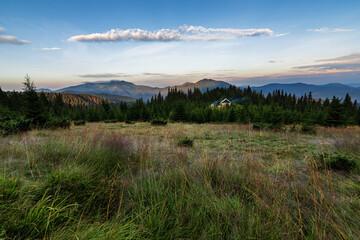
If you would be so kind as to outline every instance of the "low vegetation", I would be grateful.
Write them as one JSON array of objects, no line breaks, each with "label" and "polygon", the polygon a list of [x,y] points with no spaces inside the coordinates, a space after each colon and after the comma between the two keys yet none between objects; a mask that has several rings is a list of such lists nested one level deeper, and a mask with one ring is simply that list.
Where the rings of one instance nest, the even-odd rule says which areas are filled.
[{"label": "low vegetation", "polygon": [[163,127],[153,126],[149,123],[135,123],[130,125],[121,123],[88,123],[84,126],[71,126],[67,129],[39,129],[0,138],[0,238],[7,239],[360,239],[360,204],[359,155],[360,127],[336,128],[317,127],[317,135],[303,133],[299,126],[293,130],[275,131],[267,129],[253,130],[251,125],[227,124],[201,124],[169,123]]}]

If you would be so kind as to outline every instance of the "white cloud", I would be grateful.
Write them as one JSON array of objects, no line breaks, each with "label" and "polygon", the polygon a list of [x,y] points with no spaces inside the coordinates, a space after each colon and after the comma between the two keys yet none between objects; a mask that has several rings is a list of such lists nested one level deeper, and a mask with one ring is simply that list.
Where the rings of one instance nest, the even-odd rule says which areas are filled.
[{"label": "white cloud", "polygon": [[289,35],[291,33],[280,33],[282,34],[277,34],[272,37],[281,37]]},{"label": "white cloud", "polygon": [[285,61],[282,60],[270,60],[266,62],[270,63],[280,63]]},{"label": "white cloud", "polygon": [[334,58],[322,59],[317,60],[316,62],[324,62],[326,63],[310,65],[299,66],[293,67],[296,69],[304,69],[314,71],[327,71],[331,70],[344,71],[360,71],[360,53],[355,53],[348,55]]},{"label": "white cloud", "polygon": [[92,74],[81,74],[75,75],[75,76],[83,78],[108,78],[125,77],[130,77],[133,75],[122,73],[96,73]]},{"label": "white cloud", "polygon": [[120,29],[113,29],[105,33],[96,33],[85,35],[79,35],[73,36],[68,39],[69,41],[90,42],[126,41],[202,41],[223,40],[250,37],[273,36],[273,31],[269,29],[244,29],[222,28],[207,28],[199,26],[188,26],[184,25],[176,29],[162,29],[155,31],[150,31],[139,29],[128,29],[124,30]]},{"label": "white cloud", "polygon": [[[20,45],[29,43],[29,41],[23,40],[19,40],[15,37],[14,36],[0,35],[0,44],[7,44]],[[4,28],[0,27],[0,34],[2,34],[5,30]]]},{"label": "white cloud", "polygon": [[54,51],[61,50],[61,48],[55,47],[51,48],[43,48],[40,50],[47,51]]},{"label": "white cloud", "polygon": [[334,58],[322,59],[317,60],[317,62],[327,62],[331,61],[335,62],[344,61],[352,61],[356,60],[360,61],[360,53],[355,53],[348,55]]},{"label": "white cloud", "polygon": [[313,29],[308,29],[305,31],[312,32],[319,32],[323,33],[334,32],[350,32],[355,30],[351,29],[347,29],[335,28],[321,27],[323,28]]},{"label": "white cloud", "polygon": [[0,44],[7,44],[20,45],[29,43],[29,41],[23,40],[18,40],[16,37],[12,36],[0,36]]}]

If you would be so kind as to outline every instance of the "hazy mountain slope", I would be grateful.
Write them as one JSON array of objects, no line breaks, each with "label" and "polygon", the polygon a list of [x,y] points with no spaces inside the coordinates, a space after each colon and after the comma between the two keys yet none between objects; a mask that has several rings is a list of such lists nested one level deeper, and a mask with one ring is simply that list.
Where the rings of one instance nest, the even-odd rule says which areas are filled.
[{"label": "hazy mountain slope", "polygon": [[[123,81],[111,80],[111,81],[91,83],[86,83],[57,90],[56,92],[78,93],[97,94],[104,94],[119,95],[134,98],[140,98],[147,99],[153,96],[158,94],[159,92],[163,95],[167,94],[169,88],[175,86],[171,86],[162,88],[152,87],[141,85],[137,85],[129,82]],[[212,89],[218,87],[228,87],[231,85],[229,83],[207,79],[203,79],[195,83],[185,83],[176,87],[180,90],[187,92],[188,89],[199,88],[203,93],[207,89]]]},{"label": "hazy mountain slope", "polygon": [[316,85],[300,83],[288,84],[282,84],[274,83],[258,87],[253,87],[251,88],[257,91],[261,91],[265,94],[272,92],[277,89],[284,90],[284,92],[291,93],[300,96],[312,92],[312,96],[315,98],[332,98],[334,95],[340,98],[344,98],[347,92],[354,99],[360,99],[360,89],[352,87],[347,85],[336,83],[332,83],[324,85]]},{"label": "hazy mountain slope", "polygon": [[201,90],[200,91],[204,92],[208,89],[210,90],[218,87],[223,88],[227,88],[232,85],[226,82],[208,79],[204,79],[195,83],[191,83],[187,82],[181,85],[177,86],[177,88],[181,90],[186,92],[189,89],[197,88]]},{"label": "hazy mountain slope", "polygon": [[[174,86],[172,86],[161,88],[139,85],[124,81],[111,80],[109,81],[90,83],[86,83],[57,90],[56,92],[79,93],[83,93],[90,94],[105,98],[116,102],[123,101],[132,102],[139,98],[147,99],[160,93],[165,96],[167,93],[169,88]],[[360,100],[360,88],[359,88],[337,83],[333,83],[324,85],[317,85],[300,83],[286,84],[273,83],[258,87],[253,87],[251,88],[257,91],[261,91],[265,94],[272,92],[277,89],[284,90],[284,92],[290,93],[299,96],[307,94],[311,91],[314,98],[332,98],[334,95],[343,99],[348,92],[352,98]],[[209,79],[204,79],[194,83],[187,82],[181,85],[176,86],[176,88],[185,92],[189,89],[198,88],[204,93],[207,89],[212,89],[218,87],[222,87],[226,88],[232,85],[222,81],[217,81]],[[120,101],[117,96],[122,96]]]},{"label": "hazy mountain slope", "polygon": [[91,83],[86,83],[57,90],[56,92],[79,93],[97,93],[124,96],[134,98],[142,98],[146,99],[158,93],[162,89],[158,88],[155,88],[147,86],[140,85],[136,85],[132,83],[124,81],[111,80],[111,81]]}]

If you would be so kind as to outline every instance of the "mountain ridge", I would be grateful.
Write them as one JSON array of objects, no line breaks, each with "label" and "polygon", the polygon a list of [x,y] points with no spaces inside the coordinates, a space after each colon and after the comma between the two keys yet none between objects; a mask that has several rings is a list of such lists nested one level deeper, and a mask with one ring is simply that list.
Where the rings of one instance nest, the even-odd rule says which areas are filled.
[{"label": "mountain ridge", "polygon": [[[142,98],[146,100],[156,95],[160,92],[163,96],[167,95],[168,89],[174,87],[185,92],[189,89],[198,88],[204,93],[207,89],[212,89],[218,87],[226,88],[232,86],[232,84],[223,81],[219,81],[206,78],[193,83],[187,82],[180,85],[162,87],[152,87],[144,85],[137,85],[133,83],[122,80],[113,80],[105,81],[89,82],[56,90],[55,92],[80,93],[84,93],[92,95],[101,94],[128,97],[136,99]],[[310,84],[299,82],[295,83],[272,83],[261,86],[253,86],[252,89],[257,91],[261,91],[265,94],[270,93],[278,89],[299,96],[312,92],[313,98],[332,98],[334,95],[340,98],[344,98],[347,92],[354,99],[360,100],[360,88],[340,83],[331,83],[320,85]],[[239,86],[243,88],[246,86]]]},{"label": "mountain ridge", "polygon": [[341,98],[345,97],[347,93],[354,99],[360,100],[360,88],[352,87],[348,85],[340,83],[331,83],[320,85],[308,84],[299,82],[297,83],[289,83],[285,84],[281,83],[272,83],[262,86],[256,87],[252,87],[252,89],[257,91],[261,91],[265,94],[271,93],[276,90],[283,90],[288,93],[295,94],[296,96],[300,96],[311,92],[314,98],[319,98],[323,99],[328,98],[330,99],[334,96]]},{"label": "mountain ridge", "polygon": [[176,87],[180,90],[185,91],[185,93],[188,89],[199,88],[203,92],[208,89],[212,89],[218,87],[228,87],[232,85],[222,81],[218,81],[210,79],[203,79],[195,83],[191,83],[187,82],[181,85],[173,86],[169,86],[161,88],[157,87],[152,87],[144,85],[137,85],[133,83],[121,80],[111,80],[104,82],[97,82],[91,83],[89,82],[56,90],[55,92],[78,93],[83,93],[92,94],[97,93],[115,95],[120,95],[125,97],[138,98],[148,99],[160,92],[162,95],[166,95],[169,88]]}]

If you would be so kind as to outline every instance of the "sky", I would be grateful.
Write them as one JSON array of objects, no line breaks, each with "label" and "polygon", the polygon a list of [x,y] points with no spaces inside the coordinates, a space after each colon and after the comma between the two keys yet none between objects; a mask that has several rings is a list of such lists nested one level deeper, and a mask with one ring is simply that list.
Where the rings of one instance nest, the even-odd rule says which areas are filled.
[{"label": "sky", "polygon": [[128,81],[137,84],[162,87],[197,81],[206,78],[225,81],[232,84],[257,86],[269,83],[289,83],[300,82],[316,84],[323,84],[334,82],[349,84],[360,83],[360,0],[344,0],[340,1],[326,0],[279,1],[267,0],[235,1],[225,0],[124,0],[118,1],[96,0],[55,0],[51,1],[33,0],[0,0],[0,87],[4,90],[21,90],[25,74],[29,74],[37,87],[55,89],[83,83],[115,79]]}]

